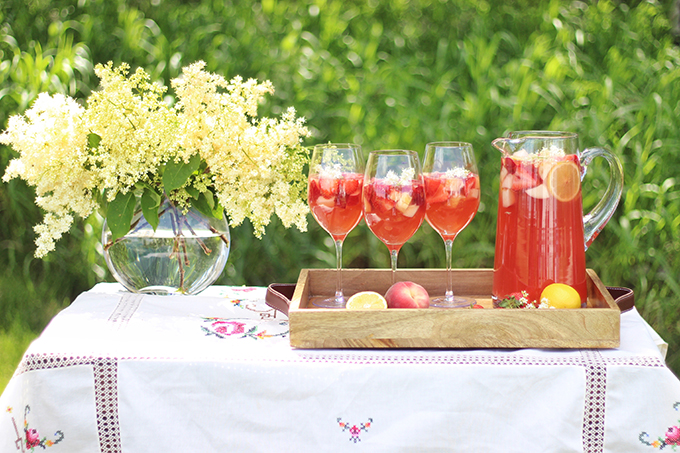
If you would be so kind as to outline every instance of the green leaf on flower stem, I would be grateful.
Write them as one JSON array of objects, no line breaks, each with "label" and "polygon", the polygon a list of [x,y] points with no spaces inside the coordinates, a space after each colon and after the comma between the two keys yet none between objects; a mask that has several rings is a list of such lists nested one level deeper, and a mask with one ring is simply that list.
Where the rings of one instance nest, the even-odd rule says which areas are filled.
[{"label": "green leaf on flower stem", "polygon": [[200,156],[196,154],[191,157],[188,164],[181,160],[176,163],[174,159],[170,159],[167,163],[163,175],[163,183],[165,192],[169,194],[171,192],[183,186],[191,175],[193,173],[199,168],[201,161]]},{"label": "green leaf on flower stem", "polygon": [[185,188],[185,189],[190,196],[195,199],[197,199],[200,195],[200,194],[199,190],[194,187],[189,186]]},{"label": "green leaf on flower stem", "polygon": [[97,190],[93,192],[94,199],[97,203],[100,215],[105,218],[107,217],[108,205],[106,194],[106,190],[101,191]]},{"label": "green leaf on flower stem", "polygon": [[159,194],[149,186],[150,187],[145,187],[142,193],[140,201],[141,206],[144,217],[154,230],[155,231],[159,223],[159,214],[158,210],[161,203],[161,195]]},{"label": "green leaf on flower stem", "polygon": [[208,190],[202,194],[205,199],[211,210],[215,210],[217,203],[215,199],[214,195],[212,191]]},{"label": "green leaf on flower stem", "polygon": [[127,193],[118,193],[114,199],[108,205],[106,221],[108,226],[112,234],[111,242],[124,236],[130,229],[132,219],[134,211],[136,200],[134,193],[130,191]]},{"label": "green leaf on flower stem", "polygon": [[101,137],[97,134],[92,133],[88,134],[88,144],[90,148],[97,148],[101,140]]},{"label": "green leaf on flower stem", "polygon": [[192,198],[191,202],[193,207],[196,209],[202,214],[208,217],[221,218],[222,214],[222,210],[221,206],[217,203],[212,192],[208,190],[208,191],[202,193],[196,198]]}]

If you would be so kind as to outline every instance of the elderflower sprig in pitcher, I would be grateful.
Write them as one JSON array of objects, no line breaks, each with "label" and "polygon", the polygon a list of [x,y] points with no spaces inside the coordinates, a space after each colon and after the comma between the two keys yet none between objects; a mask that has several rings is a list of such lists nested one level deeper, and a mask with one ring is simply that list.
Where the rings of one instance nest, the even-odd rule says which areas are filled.
[{"label": "elderflower sprig in pitcher", "polygon": [[[257,237],[261,237],[274,212],[287,228],[294,225],[302,231],[306,231],[306,180],[303,169],[310,157],[301,142],[310,133],[291,106],[279,119],[258,117],[257,108],[264,97],[274,91],[271,83],[236,77],[227,82],[222,76],[204,71],[205,63],[197,62],[184,68],[181,76],[171,82],[175,96],[170,98],[166,87],[151,82],[149,75],[141,68],[130,74],[128,65],[98,65],[95,71],[100,80],[100,89],[90,95],[83,106],[74,99],[60,94],[40,94],[26,114],[11,116],[7,128],[0,136],[0,142],[11,146],[20,154],[8,165],[3,181],[20,178],[36,188],[36,204],[45,211],[43,222],[36,226],[36,257],[43,257],[55,248],[55,243],[70,227],[76,214],[84,218],[99,210],[105,218],[110,232],[105,248],[111,247],[132,229],[139,227],[140,215],[156,231],[165,212],[172,211],[175,219],[191,215],[192,209],[209,219],[229,218],[231,227],[250,219]],[[175,241],[172,252],[178,264],[177,272],[183,273],[187,256],[182,256],[184,244]],[[193,228],[174,220],[173,231]],[[228,237],[218,235],[228,246]],[[141,214],[135,214],[135,206],[140,207]]]}]

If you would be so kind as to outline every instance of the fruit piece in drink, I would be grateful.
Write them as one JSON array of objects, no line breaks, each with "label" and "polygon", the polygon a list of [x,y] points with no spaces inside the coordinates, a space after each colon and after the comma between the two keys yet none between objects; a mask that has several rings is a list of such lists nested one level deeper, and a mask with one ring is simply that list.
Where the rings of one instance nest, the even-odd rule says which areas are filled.
[{"label": "fruit piece in drink", "polygon": [[363,182],[363,175],[355,173],[346,173],[336,177],[325,175],[312,175],[309,179],[308,200],[311,212],[319,224],[336,240],[343,239],[358,223],[362,217],[361,194]]},{"label": "fruit piece in drink", "polygon": [[443,173],[432,173],[425,175],[425,180],[427,207],[426,217],[431,226],[446,240],[454,238],[470,222],[477,212],[480,197],[479,180],[478,176],[469,172],[459,176]]},{"label": "fruit piece in drink", "polygon": [[426,206],[425,201],[424,187],[420,181],[414,181],[408,184],[390,184],[374,179],[368,184],[364,186],[364,215],[368,226],[377,237],[389,247],[401,246],[416,232],[423,220]]}]

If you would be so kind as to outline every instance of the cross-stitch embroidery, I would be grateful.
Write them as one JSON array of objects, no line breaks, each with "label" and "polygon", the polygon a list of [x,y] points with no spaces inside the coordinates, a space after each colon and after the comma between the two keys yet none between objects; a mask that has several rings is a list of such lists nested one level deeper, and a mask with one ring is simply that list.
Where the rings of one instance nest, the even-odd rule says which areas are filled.
[{"label": "cross-stitch embroidery", "polygon": [[237,308],[246,309],[260,314],[260,319],[265,319],[276,318],[276,310],[268,307],[263,310],[259,309],[257,303],[252,301],[248,302],[240,299],[230,299],[229,301]]},{"label": "cross-stitch embroidery", "polygon": [[[37,429],[29,427],[28,419],[28,415],[30,412],[30,406],[26,404],[24,413],[23,432],[23,438],[13,415],[11,418],[16,435],[15,445],[17,450],[24,452],[28,451],[33,452],[37,446],[43,449],[56,445],[64,439],[64,435],[61,430],[54,432],[54,439],[49,439],[45,436],[41,439]],[[13,407],[8,407],[6,411],[11,414],[13,411]]]},{"label": "cross-stitch embroidery", "polygon": [[[284,337],[288,334],[288,330],[277,333],[270,333],[257,324],[249,326],[255,320],[244,318],[232,318],[204,317],[202,321],[209,323],[209,327],[201,326],[201,329],[205,332],[207,336],[213,335],[223,339],[229,337],[234,337],[242,339],[246,338],[259,339],[263,339],[277,337]],[[277,326],[287,326],[287,322],[281,321]]]},{"label": "cross-stitch embroidery", "polygon": [[373,420],[370,417],[366,423],[362,423],[358,425],[354,425],[344,422],[343,422],[341,418],[337,418],[337,422],[342,431],[349,431],[351,436],[349,440],[355,443],[362,441],[359,437],[362,431],[367,432],[371,425]]},{"label": "cross-stitch embroidery", "polygon": [[230,302],[235,306],[233,307],[244,308],[243,301],[239,299],[231,299]]},{"label": "cross-stitch embroidery", "polygon": [[[678,451],[676,449],[680,444],[680,419],[677,424],[669,427],[665,433],[664,437],[659,436],[657,440],[649,442],[649,434],[645,432],[640,433],[639,439],[644,445],[651,446],[655,448],[663,449],[668,446],[674,451]],[[676,402],[673,407],[677,412],[680,407],[680,402]]]}]

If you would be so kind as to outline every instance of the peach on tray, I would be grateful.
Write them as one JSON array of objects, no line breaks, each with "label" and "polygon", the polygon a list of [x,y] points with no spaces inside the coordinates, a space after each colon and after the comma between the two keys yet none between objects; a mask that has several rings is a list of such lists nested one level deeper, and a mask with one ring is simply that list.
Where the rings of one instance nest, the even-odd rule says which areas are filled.
[{"label": "peach on tray", "polygon": [[393,284],[385,294],[385,299],[389,308],[428,308],[430,303],[429,295],[426,289],[420,285],[410,281],[401,281]]}]

